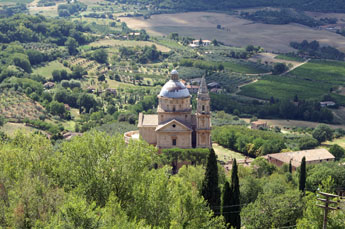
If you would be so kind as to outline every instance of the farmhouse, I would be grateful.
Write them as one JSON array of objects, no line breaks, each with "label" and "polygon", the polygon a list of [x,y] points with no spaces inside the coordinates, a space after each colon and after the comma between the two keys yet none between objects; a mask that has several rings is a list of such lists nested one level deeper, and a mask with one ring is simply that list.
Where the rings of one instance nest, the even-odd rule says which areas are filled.
[{"label": "farmhouse", "polygon": [[45,89],[50,89],[54,87],[55,85],[55,83],[51,82],[47,82],[43,85]]},{"label": "farmhouse", "polygon": [[307,158],[306,159],[306,164],[315,164],[327,161],[334,161],[334,157],[328,150],[324,149],[312,149],[314,150],[309,150],[290,152],[283,153],[269,154],[263,157],[269,161],[269,162],[278,166],[282,166],[284,164],[289,164],[291,160],[292,169],[295,170],[300,166],[303,157]]},{"label": "farmhouse", "polygon": [[201,40],[193,40],[191,44],[190,43],[190,47],[195,47],[204,46],[208,46],[212,43],[211,42],[210,40],[203,40],[199,39]]},{"label": "farmhouse", "polygon": [[139,116],[138,125],[139,131],[129,133],[125,133],[125,138],[126,142],[130,138],[134,139],[138,138],[138,134],[147,142],[160,148],[211,148],[211,130],[210,107],[210,99],[205,79],[203,77],[197,95],[197,110],[195,114],[192,114],[191,99],[190,93],[184,84],[179,79],[177,71],[173,70],[171,73],[171,78],[162,88],[158,96],[159,103],[157,110],[157,114],[149,114],[151,115],[140,113]]},{"label": "farmhouse", "polygon": [[324,102],[320,102],[321,107],[327,107],[334,106],[337,104],[335,102],[331,101],[322,101]]},{"label": "farmhouse", "polygon": [[268,127],[267,124],[267,122],[263,121],[255,121],[251,122],[251,129],[259,129],[263,128],[264,129]]},{"label": "farmhouse", "polygon": [[198,92],[199,88],[199,86],[197,85],[191,85],[189,83],[186,87],[191,94],[194,94]]}]

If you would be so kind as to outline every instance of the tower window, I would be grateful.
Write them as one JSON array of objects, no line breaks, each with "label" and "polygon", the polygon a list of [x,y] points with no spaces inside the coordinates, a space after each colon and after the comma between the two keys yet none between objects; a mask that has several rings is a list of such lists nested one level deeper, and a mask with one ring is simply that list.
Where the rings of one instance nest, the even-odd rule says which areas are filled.
[{"label": "tower window", "polygon": [[202,105],[202,111],[205,111],[205,107],[206,106]]},{"label": "tower window", "polygon": [[172,145],[176,146],[177,140],[178,139],[172,139]]},{"label": "tower window", "polygon": [[176,111],[176,107],[174,105],[173,107],[173,111]]}]

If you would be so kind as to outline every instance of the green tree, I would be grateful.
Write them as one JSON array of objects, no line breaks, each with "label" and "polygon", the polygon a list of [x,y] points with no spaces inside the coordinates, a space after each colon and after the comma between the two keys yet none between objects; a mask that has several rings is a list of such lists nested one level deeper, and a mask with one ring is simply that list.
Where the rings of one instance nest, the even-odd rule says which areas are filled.
[{"label": "green tree", "polygon": [[202,195],[216,215],[219,215],[219,211],[220,201],[221,195],[218,182],[218,169],[216,156],[215,151],[211,149],[208,157],[206,170],[205,172],[205,176],[202,187]]},{"label": "green tree", "polygon": [[6,121],[4,117],[0,115],[0,127],[4,125]]},{"label": "green tree", "polygon": [[333,134],[334,132],[329,126],[322,124],[316,127],[312,134],[313,138],[315,138],[319,143],[323,142],[327,140],[332,140],[333,138]]},{"label": "green tree", "polygon": [[302,160],[300,168],[299,179],[299,190],[303,192],[305,191],[306,181],[306,160],[304,156],[302,159]]},{"label": "green tree", "polygon": [[221,213],[223,216],[226,223],[229,224],[231,221],[231,217],[229,209],[231,208],[232,202],[232,196],[233,194],[228,181],[226,181],[223,188],[222,205],[222,209]]},{"label": "green tree", "polygon": [[94,60],[95,60],[99,63],[103,64],[108,62],[108,56],[107,52],[103,49],[99,49],[97,50],[94,52],[93,52],[92,56]]},{"label": "green tree", "polygon": [[79,44],[78,43],[74,38],[70,37],[69,37],[65,43],[65,46],[67,46],[69,54],[71,55],[75,55],[77,52],[78,54],[78,52],[77,48]]},{"label": "green tree", "polygon": [[271,192],[267,192],[260,194],[255,202],[249,204],[241,210],[241,218],[245,227],[249,229],[264,228],[272,228],[291,227],[295,225],[297,219],[301,216],[303,209],[303,203],[300,198],[299,190],[286,190],[286,186],[285,186],[282,193]]},{"label": "green tree", "polygon": [[238,229],[241,227],[241,223],[240,212],[241,211],[240,204],[240,191],[238,173],[238,169],[236,159],[234,159],[232,167],[231,182],[231,197],[230,205],[233,205],[229,208],[230,212],[229,214],[230,216],[230,226],[235,228]]},{"label": "green tree", "polygon": [[338,145],[339,144],[335,144],[331,146],[330,151],[333,155],[335,158],[335,160],[339,160],[343,158],[345,155],[345,149]]},{"label": "green tree", "polygon": [[283,63],[276,63],[274,66],[273,70],[273,74],[277,75],[283,73],[288,70],[288,67]]},{"label": "green tree", "polygon": [[56,101],[52,101],[49,106],[50,112],[54,115],[60,115],[58,116],[63,117],[66,112],[66,110],[64,104]]}]

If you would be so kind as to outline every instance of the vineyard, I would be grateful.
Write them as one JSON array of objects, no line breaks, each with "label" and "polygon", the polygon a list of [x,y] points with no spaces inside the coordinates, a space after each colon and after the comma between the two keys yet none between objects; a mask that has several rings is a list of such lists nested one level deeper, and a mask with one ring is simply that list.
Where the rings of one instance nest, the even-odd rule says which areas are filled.
[{"label": "vineyard", "polygon": [[5,90],[0,93],[0,114],[7,118],[7,119],[17,121],[25,119],[23,118],[35,119],[39,119],[40,116],[45,114],[45,109],[38,103],[29,98],[24,94],[11,90]]}]

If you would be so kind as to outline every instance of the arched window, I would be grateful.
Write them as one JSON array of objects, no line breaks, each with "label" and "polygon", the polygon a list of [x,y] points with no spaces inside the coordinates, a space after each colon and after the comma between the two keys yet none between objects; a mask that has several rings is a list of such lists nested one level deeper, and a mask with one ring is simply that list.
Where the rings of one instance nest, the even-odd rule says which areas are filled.
[{"label": "arched window", "polygon": [[202,111],[205,111],[205,105],[202,105]]}]

